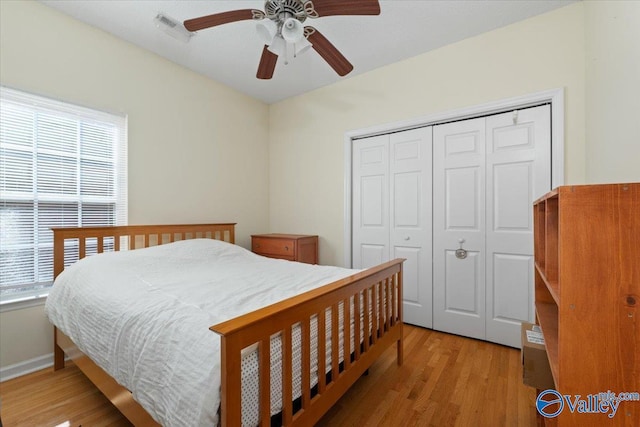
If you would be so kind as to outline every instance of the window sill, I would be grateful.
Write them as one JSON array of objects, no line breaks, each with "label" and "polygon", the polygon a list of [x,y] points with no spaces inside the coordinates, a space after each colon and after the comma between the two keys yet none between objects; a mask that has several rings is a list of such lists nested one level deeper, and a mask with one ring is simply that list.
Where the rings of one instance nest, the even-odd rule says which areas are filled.
[{"label": "window sill", "polygon": [[8,301],[4,301],[0,302],[0,313],[11,311],[24,309],[32,307],[41,306],[45,304],[48,293],[40,295],[33,297],[28,297],[23,299]]}]

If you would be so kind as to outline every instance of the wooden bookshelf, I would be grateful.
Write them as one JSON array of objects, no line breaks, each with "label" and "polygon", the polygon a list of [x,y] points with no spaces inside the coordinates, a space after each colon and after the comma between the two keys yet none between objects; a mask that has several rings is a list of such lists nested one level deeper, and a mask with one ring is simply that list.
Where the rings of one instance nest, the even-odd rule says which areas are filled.
[{"label": "wooden bookshelf", "polygon": [[[640,183],[620,184],[562,186],[535,201],[533,206],[534,220],[535,294],[536,316],[544,335],[548,358],[557,390],[563,395],[584,397],[602,392],[636,392],[640,391],[640,291]],[[571,426],[640,426],[640,402],[621,402],[616,414],[612,419],[601,413],[571,413],[567,404],[558,417],[544,419],[546,425]]]}]

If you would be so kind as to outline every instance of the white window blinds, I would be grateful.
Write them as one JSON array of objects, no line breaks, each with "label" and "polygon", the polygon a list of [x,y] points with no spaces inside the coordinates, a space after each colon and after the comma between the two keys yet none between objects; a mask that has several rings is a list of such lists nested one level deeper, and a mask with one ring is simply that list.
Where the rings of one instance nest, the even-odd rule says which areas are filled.
[{"label": "white window blinds", "polygon": [[45,295],[53,279],[53,234],[50,227],[122,225],[127,224],[127,122],[126,117],[93,110],[2,87],[0,91],[0,303]]}]

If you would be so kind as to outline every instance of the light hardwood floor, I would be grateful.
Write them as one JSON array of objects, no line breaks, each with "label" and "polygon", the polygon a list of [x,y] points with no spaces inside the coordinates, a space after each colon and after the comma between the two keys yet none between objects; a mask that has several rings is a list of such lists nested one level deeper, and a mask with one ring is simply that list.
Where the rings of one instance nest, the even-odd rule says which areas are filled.
[{"label": "light hardwood floor", "polygon": [[[536,425],[534,404],[535,390],[522,384],[520,350],[407,325],[405,329],[405,359],[402,367],[397,366],[395,360],[395,347],[390,348],[371,368],[368,375],[362,377],[325,416],[317,425],[322,427],[337,426],[509,426],[532,427]],[[1,416],[4,427],[22,426],[63,427],[131,426],[72,363],[66,368],[56,373],[49,369],[11,380],[0,384]]]}]

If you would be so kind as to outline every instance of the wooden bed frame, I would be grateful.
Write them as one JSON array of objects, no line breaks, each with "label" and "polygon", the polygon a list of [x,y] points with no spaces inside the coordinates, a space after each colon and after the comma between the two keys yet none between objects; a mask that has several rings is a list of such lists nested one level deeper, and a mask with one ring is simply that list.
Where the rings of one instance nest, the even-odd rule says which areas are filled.
[{"label": "wooden bed frame", "polygon": [[[260,425],[267,426],[271,424],[270,403],[270,345],[272,335],[280,333],[282,337],[283,365],[282,394],[283,398],[282,425],[314,425],[390,345],[397,344],[397,365],[401,365],[403,360],[402,299],[402,258],[366,270],[324,286],[210,327],[210,330],[221,336],[221,424],[228,427],[241,425],[241,352],[245,347],[258,343],[260,375],[259,381]],[[111,250],[137,249],[192,238],[210,238],[234,243],[234,223],[223,224],[124,226],[75,228],[54,228],[54,278],[63,271],[65,261],[65,241],[72,239],[78,240],[79,258],[86,257],[87,246],[94,247],[97,253],[105,251],[105,245]],[[130,393],[80,351],[70,339],[54,326],[54,370],[64,368],[66,354],[85,374],[135,426],[158,426],[151,416],[135,401]],[[317,387],[311,392],[310,375],[311,329],[311,319],[317,315],[318,338],[326,336],[325,321],[331,321],[331,367],[325,367],[325,357],[318,357],[318,372],[332,371],[327,376],[319,375]],[[295,326],[300,328],[302,343],[302,385],[301,408],[294,413],[292,390],[292,330]],[[361,310],[361,306],[371,308],[360,313],[364,325],[373,324],[371,332],[360,327],[360,322],[354,322],[355,328],[351,331],[351,310]],[[339,329],[343,329],[345,338],[353,334],[355,343],[362,343],[352,348],[349,338],[343,340],[343,354],[352,356],[339,360]],[[317,339],[318,355],[327,353],[325,339]],[[331,308],[331,319],[326,319],[326,311]],[[344,313],[341,320],[338,315],[340,307]]]}]

